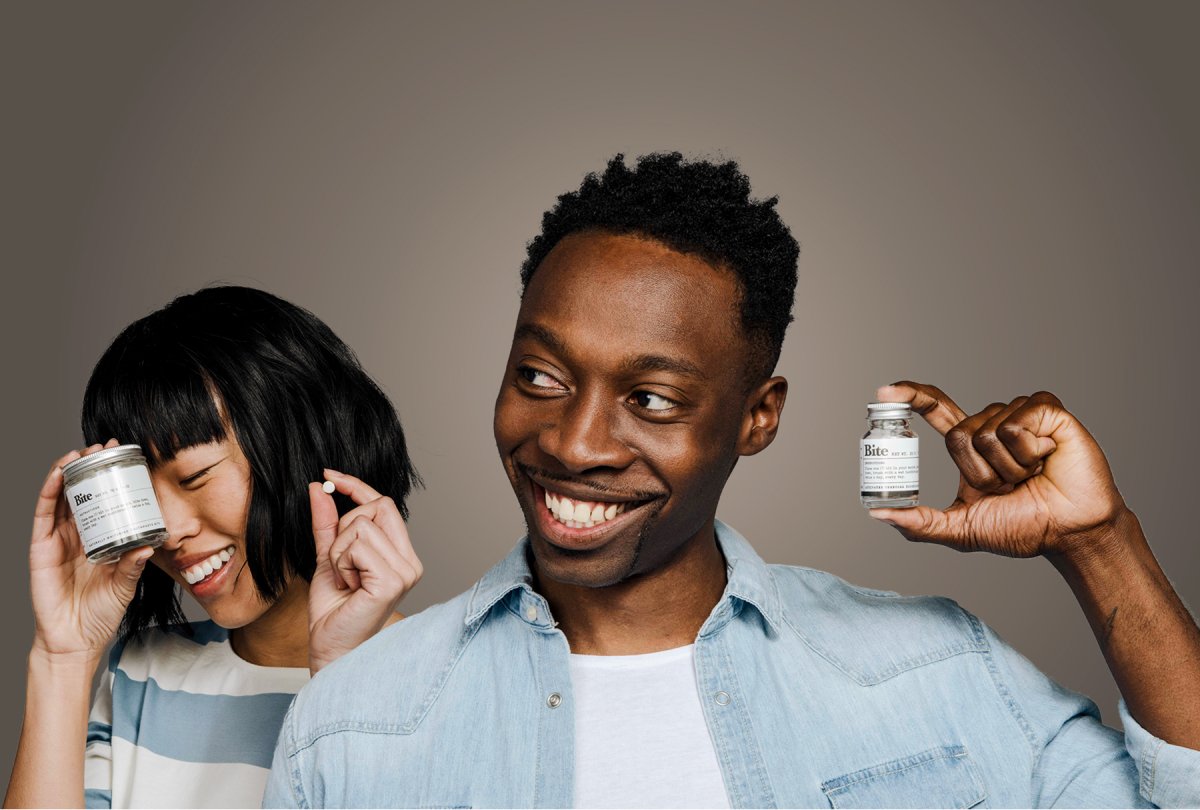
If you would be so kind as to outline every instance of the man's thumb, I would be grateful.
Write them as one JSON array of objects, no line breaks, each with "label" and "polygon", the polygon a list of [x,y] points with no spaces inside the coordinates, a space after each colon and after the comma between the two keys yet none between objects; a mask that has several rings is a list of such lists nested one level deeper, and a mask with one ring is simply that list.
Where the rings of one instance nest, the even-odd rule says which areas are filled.
[{"label": "man's thumb", "polygon": [[954,546],[960,545],[964,529],[957,514],[935,509],[925,506],[918,506],[904,509],[884,508],[870,509],[869,513],[871,517],[894,526],[909,540],[920,542],[930,542]]}]

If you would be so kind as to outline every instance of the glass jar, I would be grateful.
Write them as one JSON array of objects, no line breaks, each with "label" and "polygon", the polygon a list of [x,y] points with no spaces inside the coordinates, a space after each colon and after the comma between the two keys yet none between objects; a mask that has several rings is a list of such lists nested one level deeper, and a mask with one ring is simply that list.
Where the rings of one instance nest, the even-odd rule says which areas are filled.
[{"label": "glass jar", "polygon": [[114,563],[125,551],[138,547],[158,547],[169,537],[152,485],[146,460],[139,445],[131,444],[104,449],[71,462],[63,467],[66,500],[71,508],[87,558],[94,563]]},{"label": "glass jar", "polygon": [[869,429],[860,442],[860,501],[866,508],[887,507],[911,507],[918,505],[919,481],[919,451],[918,438],[911,428],[912,410],[908,403],[868,403]]}]

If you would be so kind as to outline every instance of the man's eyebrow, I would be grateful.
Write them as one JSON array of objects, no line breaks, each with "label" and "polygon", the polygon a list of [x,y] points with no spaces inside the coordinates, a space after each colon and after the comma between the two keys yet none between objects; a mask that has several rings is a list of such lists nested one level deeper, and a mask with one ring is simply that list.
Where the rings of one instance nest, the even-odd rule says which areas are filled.
[{"label": "man's eyebrow", "polygon": [[[642,354],[625,360],[621,365],[622,373],[661,371],[707,380],[707,375],[697,366],[689,361],[657,354]],[[514,342],[523,339],[530,339],[538,341],[558,354],[567,354],[565,342],[554,332],[546,327],[535,323],[526,323],[518,326],[514,333]]]},{"label": "man's eyebrow", "polygon": [[550,329],[534,323],[526,323],[518,326],[515,330],[513,340],[528,339],[537,340],[556,352],[563,353],[565,348],[564,342]]},{"label": "man's eyebrow", "polygon": [[660,371],[707,380],[707,375],[697,366],[685,360],[652,354],[643,354],[625,361],[622,365],[622,370],[626,372],[641,372]]}]

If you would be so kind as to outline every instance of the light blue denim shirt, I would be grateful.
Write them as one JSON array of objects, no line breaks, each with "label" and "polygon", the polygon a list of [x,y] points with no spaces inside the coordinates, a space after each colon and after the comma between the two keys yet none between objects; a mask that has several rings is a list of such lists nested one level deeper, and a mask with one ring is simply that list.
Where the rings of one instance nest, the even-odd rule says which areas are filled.
[{"label": "light blue denim shirt", "polygon": [[[1142,729],[1122,707],[1125,736],[1101,724],[1094,703],[1053,683],[973,616],[948,599],[903,596],[851,586],[833,575],[805,568],[765,564],[741,535],[719,523],[716,534],[728,566],[728,586],[695,640],[695,677],[730,803],[735,807],[831,807],[1200,806],[1200,752],[1169,745]],[[532,582],[524,541],[467,593],[399,622],[321,672],[297,697],[284,721],[264,806],[571,807],[573,802],[574,732],[568,643]]]}]

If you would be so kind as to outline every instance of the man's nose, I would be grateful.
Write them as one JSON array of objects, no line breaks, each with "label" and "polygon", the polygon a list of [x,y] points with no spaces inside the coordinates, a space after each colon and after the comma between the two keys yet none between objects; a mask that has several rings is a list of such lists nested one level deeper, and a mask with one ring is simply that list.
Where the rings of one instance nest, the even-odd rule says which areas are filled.
[{"label": "man's nose", "polygon": [[179,549],[184,541],[199,533],[200,523],[197,513],[187,499],[167,486],[156,486],[155,490],[166,528],[169,535],[162,545],[164,549],[173,551]]},{"label": "man's nose", "polygon": [[633,461],[634,453],[618,436],[619,403],[606,402],[600,394],[586,395],[577,394],[567,401],[559,412],[557,421],[544,427],[539,435],[538,447],[558,460],[570,473],[581,473],[598,467],[623,468]]}]

